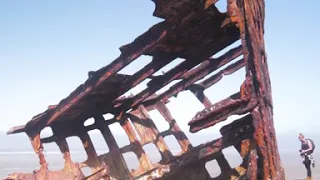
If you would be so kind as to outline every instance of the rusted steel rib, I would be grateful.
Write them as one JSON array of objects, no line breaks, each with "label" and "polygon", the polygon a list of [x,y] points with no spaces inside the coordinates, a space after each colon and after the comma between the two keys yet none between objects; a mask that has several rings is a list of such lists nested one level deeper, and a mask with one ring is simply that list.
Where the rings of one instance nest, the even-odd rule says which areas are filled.
[{"label": "rusted steel rib", "polygon": [[[173,96],[181,91],[185,90],[194,83],[203,78],[211,72],[216,70],[225,65],[236,58],[241,55],[241,47],[237,47],[235,48],[230,50],[220,57],[216,59],[213,59],[207,60],[203,62],[197,67],[185,73],[183,76],[184,79],[171,87],[170,88],[170,89],[166,91],[154,98],[149,99],[145,102],[144,103],[161,101],[166,101]],[[243,66],[244,66],[243,61],[242,63],[235,65],[238,69],[238,65],[239,64]],[[225,72],[227,73],[229,68],[226,68]]]},{"label": "rusted steel rib", "polygon": [[[201,72],[205,69],[213,71],[219,68],[233,60],[242,54],[242,47],[240,46],[237,47],[232,49],[227,52],[218,58],[210,58],[210,59],[203,62],[199,65],[187,72],[183,75],[183,79],[189,79],[193,77],[197,74]],[[211,67],[210,69],[206,69],[209,67]]]},{"label": "rusted steel rib", "polygon": [[[242,141],[248,138],[252,137],[254,130],[252,124],[252,119],[248,118],[248,119],[241,123],[241,125],[239,126],[228,125],[224,128],[234,129],[225,133],[223,137],[212,141],[202,145],[192,150],[187,154],[182,155],[182,156],[177,158],[176,160],[164,165],[160,166],[149,172],[137,178],[138,179],[145,179],[149,178],[154,179],[156,175],[163,178],[170,175],[170,173],[178,171],[181,168],[192,165],[195,162],[207,159],[211,159],[219,155],[220,151],[226,148]],[[241,134],[237,134],[238,132],[242,132]],[[229,126],[234,126],[230,128]]]},{"label": "rusted steel rib", "polygon": [[[196,60],[185,61],[178,65],[174,68],[166,73],[161,79],[155,79],[151,80],[148,84],[149,88],[136,95],[132,100],[132,104],[127,108],[122,108],[124,109],[135,108],[133,107],[137,106],[144,100],[152,94],[154,93],[162,87],[168,84],[175,79],[181,76],[190,69],[201,62],[201,59],[200,61],[195,59]],[[221,45],[219,46],[218,46],[216,51],[214,52],[217,52],[222,49],[221,46],[224,47],[226,47]]]},{"label": "rusted steel rib", "polygon": [[[156,103],[156,108],[164,118],[169,124],[170,125],[170,129],[167,131],[166,131],[162,134],[160,134],[164,137],[166,135],[169,135],[169,133],[173,134],[176,138],[182,150],[183,151],[185,152],[191,149],[192,147],[192,146],[184,132],[182,132],[182,131],[172,116],[169,109],[166,106],[162,101],[158,101],[160,102]],[[167,132],[169,132],[166,134],[164,133]]]},{"label": "rusted steel rib", "polygon": [[203,78],[211,72],[212,72],[218,69],[224,65],[228,63],[237,57],[241,55],[241,51],[239,47],[234,49],[233,49],[226,53],[226,54],[215,60],[207,61],[200,65],[194,73],[194,74],[189,77],[186,79],[174,85],[167,91],[162,94],[158,97],[159,100],[163,100],[165,101],[179,92],[186,89],[191,85],[199,80]]},{"label": "rusted steel rib", "polygon": [[210,87],[215,84],[221,80],[223,76],[232,74],[240,69],[245,66],[245,61],[242,59],[228,66],[224,69],[220,71],[216,74],[210,77],[202,82],[198,84],[205,89],[209,88]]},{"label": "rusted steel rib", "polygon": [[[202,111],[198,112],[195,116],[189,123],[191,132],[196,132],[204,128],[207,128],[227,119],[230,115],[239,115],[247,113],[251,111],[258,103],[255,97],[251,93],[252,86],[250,80],[252,78],[247,78],[242,86],[241,92],[235,94],[226,99],[222,100],[219,102],[209,107],[207,107]],[[217,73],[219,74],[212,76],[215,77],[209,80],[214,81],[221,79],[221,73]],[[229,67],[231,67],[238,69],[239,67],[233,65],[242,64],[240,63],[235,63]],[[207,83],[205,84],[209,85],[212,83]]]},{"label": "rusted steel rib", "polygon": [[[215,6],[216,0],[154,0],[156,7],[154,15],[165,20],[155,25],[131,43],[120,47],[121,55],[110,64],[96,71],[89,71],[87,80],[56,105],[49,106],[47,110],[33,117],[26,125],[12,128],[7,134],[24,132],[28,134],[33,148],[39,159],[40,169],[28,174],[18,173],[9,175],[6,180],[64,179],[69,180],[80,180],[115,179],[119,180],[146,179],[216,180],[235,179],[265,180],[269,179],[282,180],[284,175],[277,147],[273,123],[270,79],[265,55],[263,35],[264,27],[264,0],[228,0],[227,13],[221,13]],[[185,90],[190,90],[204,106],[204,110],[198,112],[189,124],[192,133],[208,128],[234,115],[245,115],[220,129],[221,138],[195,147],[179,126],[175,119],[166,105],[172,97]],[[246,74],[239,92],[227,98],[215,103],[204,95],[204,91],[227,76],[237,71],[245,66]],[[57,171],[51,171],[42,146],[47,143],[56,143],[64,157],[64,169]],[[87,158],[84,162],[75,162],[71,159],[70,152],[66,139],[72,136],[78,137],[81,141]],[[121,74],[117,72],[142,55],[152,56],[152,61],[132,75]],[[98,156],[97,150],[88,132],[97,129],[108,146],[109,152]],[[228,147],[235,147],[243,161],[239,166],[231,167],[223,151]],[[119,148],[117,134],[111,133],[113,123],[119,123],[129,140],[129,144]],[[164,119],[162,123],[169,125],[168,129],[160,131],[149,114],[151,110],[158,111]],[[218,177],[212,177],[205,165],[210,160],[216,160],[222,172]],[[135,95],[123,96],[130,90],[146,79],[151,79],[146,88]],[[184,58],[183,62],[172,68],[162,75],[153,75],[176,58]],[[130,163],[124,157],[124,153],[131,153],[138,158],[138,168],[129,169]],[[241,38],[241,46],[234,48],[217,58],[211,57]],[[165,138],[172,134],[181,149],[176,155],[171,147]],[[157,162],[150,161],[156,152],[147,152],[143,147],[153,144],[162,158]],[[40,134],[44,127],[50,127],[53,133],[51,137],[41,138]],[[176,80],[180,81],[163,93],[156,94],[161,88]],[[82,168],[90,168],[91,174],[85,177]],[[90,118],[94,118],[93,124],[85,125],[85,121]],[[113,116],[106,120],[103,115],[107,113]],[[227,66],[219,71],[222,66]],[[214,75],[208,75],[215,71]]]},{"label": "rusted steel rib", "polygon": [[240,94],[238,93],[230,97],[221,101],[202,111],[197,113],[197,114],[189,123],[191,132],[196,132],[200,130],[214,125],[222,121],[226,120],[229,116],[234,115],[239,115],[244,114],[248,112],[254,108],[257,104],[257,103],[258,102],[253,99],[250,101],[243,102],[240,98]]},{"label": "rusted steel rib", "polygon": [[198,84],[193,84],[186,88],[191,91],[198,99],[204,106],[206,108],[208,108],[212,106],[212,104],[210,100],[205,96],[204,91],[206,89],[210,87],[218,82],[222,79],[224,75],[228,75],[233,73],[235,72],[244,66],[245,66],[245,64],[244,60],[240,60],[230,65],[216,74],[212,76]]},{"label": "rusted steel rib", "polygon": [[[119,92],[120,90],[119,94],[121,94],[129,90],[137,85],[144,80],[149,77],[156,72],[173,60],[175,58],[169,57],[166,57],[162,58],[153,58],[152,62],[147,65],[136,73],[129,79],[126,81],[120,89]],[[154,77],[151,79],[156,79],[159,77]]]},{"label": "rusted steel rib", "polygon": [[[99,86],[102,82],[118,71],[140,56],[145,51],[157,42],[162,39],[166,36],[167,32],[166,30],[162,30],[164,31],[160,32],[159,36],[150,42],[149,42],[140,49],[131,54],[125,55],[122,54],[119,58],[114,61],[103,70],[107,73],[104,76],[100,77],[98,81],[95,84],[95,86]],[[92,90],[92,86],[88,86],[90,87],[84,88],[85,90],[81,93],[74,97],[66,103],[65,104],[60,106],[63,107],[59,109],[55,111],[55,112],[48,121],[47,125],[48,124],[49,124],[53,121],[59,116],[60,116],[69,109],[72,105],[76,103],[82,98],[86,95]]]},{"label": "rusted steel rib", "polygon": [[[164,38],[173,38],[168,34],[163,34],[160,32],[166,32],[165,28],[170,29],[171,26],[177,27],[173,30],[177,33],[185,28],[185,24],[189,21],[180,19],[188,18],[180,15],[169,22],[159,23],[153,27],[147,32],[139,37],[132,43],[121,48],[122,53],[120,57],[109,65],[95,72],[96,75],[88,79],[85,84],[80,86],[68,97],[62,101],[52,111],[48,117],[48,119],[45,118],[41,121],[48,121],[44,124],[49,124],[55,119],[64,115],[62,112],[67,112],[67,110],[75,106],[84,97],[90,94],[92,88],[96,88],[99,89],[103,81],[107,80],[111,77],[113,77],[114,73],[121,69],[127,64],[136,58],[137,53],[133,56],[127,55],[136,52],[140,52],[140,54],[147,51],[148,49],[153,48],[148,43],[152,44],[157,42]],[[197,58],[204,59],[218,51],[222,49],[226,46],[233,42],[238,38],[237,31],[233,32],[222,28],[230,26],[230,22],[225,20],[229,18],[225,16],[218,14],[216,19],[211,19],[220,22],[229,22],[225,24],[221,23],[221,27],[217,26],[221,34],[221,38],[220,42],[215,43],[213,47],[209,46],[205,48],[204,54],[210,53],[207,55],[202,55],[203,58],[197,57]],[[199,13],[203,16],[212,10],[217,11],[215,8],[210,9],[204,13],[199,12],[195,11],[191,13],[190,17],[187,17],[191,19],[199,14]],[[115,67],[112,71],[108,71],[111,67]],[[28,124],[28,127],[32,128],[32,124]],[[121,67],[116,64],[121,63]],[[154,39],[158,39],[158,40],[153,42]],[[180,22],[177,24],[173,23],[175,22]],[[127,63],[120,62],[121,60]],[[135,44],[139,44],[136,47]]]}]

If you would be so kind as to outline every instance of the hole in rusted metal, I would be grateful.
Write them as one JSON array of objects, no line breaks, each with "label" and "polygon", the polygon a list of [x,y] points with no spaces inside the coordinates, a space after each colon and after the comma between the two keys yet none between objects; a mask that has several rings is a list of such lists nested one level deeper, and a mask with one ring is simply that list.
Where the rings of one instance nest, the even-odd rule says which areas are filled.
[{"label": "hole in rusted metal", "polygon": [[97,155],[105,154],[109,152],[109,148],[105,140],[100,131],[101,130],[94,129],[96,130],[92,130],[88,132],[89,135],[95,149],[97,153]]},{"label": "hole in rusted metal", "polygon": [[[243,55],[241,55],[235,58],[230,62],[227,63],[216,70],[212,72],[207,75],[202,79],[196,82],[196,84],[200,84],[213,76],[217,74],[221,71],[228,67],[230,65],[242,59],[243,59]],[[225,79],[227,79],[231,77],[233,77],[234,80],[235,78],[235,76],[232,76],[239,71],[243,71],[245,69],[239,69],[238,71],[228,75],[223,75],[222,79],[221,79],[216,83],[212,85],[213,86],[207,88],[206,90],[212,87],[215,87],[217,83],[218,84],[225,81]],[[236,78],[238,79],[242,78],[243,81],[244,79],[244,73],[243,76],[239,77]],[[236,88],[237,87],[239,90],[240,86],[235,86],[234,88]],[[215,93],[217,94],[221,93],[219,92],[220,93]],[[227,82],[226,84],[228,84]]]},{"label": "hole in rusted metal", "polygon": [[209,129],[202,130],[196,133],[190,133],[189,130],[189,125],[185,122],[187,118],[188,122],[190,120],[194,117],[197,112],[201,111],[204,107],[198,99],[189,91],[185,91],[178,94],[180,95],[176,98],[174,98],[170,99],[170,103],[167,104],[168,109],[169,108],[172,115],[181,129],[186,135],[193,146],[196,146],[206,142],[210,141],[216,137],[219,137],[220,135],[217,131],[213,131],[212,129],[213,127],[207,128]]},{"label": "hole in rusted metal", "polygon": [[243,160],[239,153],[235,148],[236,147],[231,146],[231,147],[226,148],[222,150],[222,152],[225,156],[225,157],[229,164],[231,168],[234,168],[238,166],[242,163]]},{"label": "hole in rusted metal", "polygon": [[224,54],[228,51],[234,48],[242,45],[240,38],[239,40],[238,40],[234,42],[230,45],[225,48],[212,56],[214,58],[220,57],[220,56]]},{"label": "hole in rusted metal", "polygon": [[216,84],[215,85],[208,88],[204,91],[204,94],[208,97],[211,102],[218,102],[230,96],[230,94],[232,94],[236,93],[240,91],[240,87],[244,81],[245,71],[245,69],[243,68],[239,70],[230,75],[223,77],[223,81],[220,81]]},{"label": "hole in rusted metal", "polygon": [[110,113],[106,113],[108,114],[104,114],[103,116],[105,120],[109,120],[114,118],[114,115]]},{"label": "hole in rusted metal", "polygon": [[136,85],[136,86],[132,88],[128,91],[121,96],[131,97],[129,96],[134,95],[135,95],[139,93],[143,90],[147,88],[147,83],[151,81],[151,79],[146,79],[144,80],[140,83]]},{"label": "hole in rusted metal", "polygon": [[225,121],[219,122],[219,123],[215,125],[202,130],[197,132],[198,133],[193,133],[190,135],[190,140],[194,146],[197,146],[203,143],[208,142],[213,140],[211,139],[216,139],[222,136],[221,135],[219,132],[220,128],[231,123],[238,119],[247,115],[248,113],[245,114],[241,115],[232,115],[228,117]]},{"label": "hole in rusted metal", "polygon": [[51,142],[53,143],[43,143],[43,151],[45,155],[46,160],[49,165],[49,169],[52,170],[60,170],[64,168],[64,162],[63,155],[60,151],[59,147],[58,146],[55,142]]},{"label": "hole in rusted metal", "polygon": [[75,136],[71,136],[71,137],[66,138],[66,140],[68,144],[70,152],[70,155],[73,161],[78,162],[82,162],[86,160],[87,159],[87,155],[84,149],[82,142],[79,137]]},{"label": "hole in rusted metal", "polygon": [[150,143],[148,144],[143,146],[144,151],[145,151],[149,158],[152,163],[156,163],[160,161],[161,161],[161,153],[160,155],[159,151],[155,145],[156,144]]},{"label": "hole in rusted metal", "polygon": [[159,131],[160,132],[165,131],[169,129],[169,125],[162,115],[161,115],[159,111],[155,109],[156,110],[152,110],[148,112],[149,114],[149,115],[153,121]]},{"label": "hole in rusted metal", "polygon": [[215,178],[219,176],[220,174],[221,176],[221,169],[216,160],[213,160],[206,162],[205,167],[208,172],[209,173],[211,178]]},{"label": "hole in rusted metal", "polygon": [[164,139],[168,146],[170,151],[171,151],[173,155],[177,155],[181,152],[181,148],[180,145],[179,145],[177,140],[173,135],[169,135],[169,136],[164,137]]},{"label": "hole in rusted metal", "polygon": [[41,130],[40,134],[40,138],[45,138],[52,137],[53,136],[53,132],[51,127],[45,127],[45,128]]},{"label": "hole in rusted metal", "polygon": [[239,119],[249,114],[250,113],[245,113],[247,114],[239,115],[232,115],[227,118],[227,120],[220,122],[213,127],[213,128],[216,132],[220,132],[219,131],[222,127],[231,123],[234,122],[234,121]]},{"label": "hole in rusted metal", "polygon": [[215,5],[218,9],[220,13],[226,13],[227,11],[227,3],[226,2],[228,1],[220,1],[222,0],[218,1],[215,3]]},{"label": "hole in rusted metal", "polygon": [[137,154],[135,154],[132,152],[126,152],[128,153],[124,153],[122,154],[129,169],[131,171],[135,170],[139,168],[139,161],[136,155]]},{"label": "hole in rusted metal", "polygon": [[140,57],[136,60],[131,63],[123,68],[123,69],[118,72],[118,74],[123,74],[132,75],[139,71],[141,69],[147,64],[151,62],[152,58],[148,56],[142,56]]},{"label": "hole in rusted metal", "polygon": [[110,125],[109,124],[110,131],[111,129],[112,134],[116,140],[117,143],[120,148],[125,146],[129,144],[130,144],[129,138],[128,137],[124,130],[118,122],[114,123]]},{"label": "hole in rusted metal", "polygon": [[95,122],[94,118],[90,118],[88,119],[84,122],[84,126],[89,126],[94,124]]},{"label": "hole in rusted metal", "polygon": [[153,74],[157,76],[162,75],[170,70],[176,66],[184,61],[185,61],[185,59],[177,58],[176,59],[170,62],[170,63],[163,67],[155,73]]},{"label": "hole in rusted metal", "polygon": [[85,177],[86,175],[86,177],[92,174],[92,172],[91,168],[87,167],[83,167],[82,169],[81,167],[81,170]]}]

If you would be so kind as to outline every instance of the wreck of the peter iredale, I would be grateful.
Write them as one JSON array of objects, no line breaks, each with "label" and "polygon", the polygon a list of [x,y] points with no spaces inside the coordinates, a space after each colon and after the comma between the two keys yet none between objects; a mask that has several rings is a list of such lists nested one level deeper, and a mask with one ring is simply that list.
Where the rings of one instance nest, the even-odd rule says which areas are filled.
[{"label": "wreck of the peter iredale", "polygon": [[[170,179],[193,180],[222,179],[279,180],[285,179],[278,151],[276,137],[273,122],[273,107],[270,81],[264,42],[264,29],[265,7],[264,0],[227,0],[227,12],[223,13],[218,10],[215,5],[218,0],[153,0],[155,4],[154,16],[164,19],[138,37],[131,43],[120,48],[121,55],[108,65],[94,72],[90,72],[87,80],[57,105],[50,105],[46,111],[36,116],[25,125],[12,128],[8,134],[25,132],[29,137],[33,148],[39,159],[40,169],[29,173],[15,173],[8,175],[7,180],[12,179],[32,180],[39,179],[43,180],[60,179],[116,179],[120,180],[141,179]],[[221,128],[219,138],[195,147],[190,142],[184,132],[182,132],[166,105],[171,97],[175,96],[182,91],[190,91],[204,106],[203,110],[194,115],[193,119],[185,119],[190,128],[190,132],[195,133],[225,120],[232,115],[243,115],[242,117]],[[204,94],[204,90],[214,85],[225,76],[233,73],[244,67],[246,73],[239,91],[227,98],[215,103],[211,102]],[[63,169],[53,171],[47,162],[43,144],[53,142],[57,144],[63,155],[65,164]],[[68,144],[65,138],[75,136],[80,138],[88,158],[83,162],[74,162],[70,156]],[[142,55],[152,56],[152,61],[132,75],[128,75],[117,73]],[[103,136],[110,152],[98,156],[88,132],[95,129],[99,130]],[[243,160],[239,167],[231,168],[221,150],[234,145]],[[126,133],[130,141],[129,145],[122,147],[117,146],[116,139],[109,128],[112,123],[119,123]],[[166,131],[160,132],[147,112],[157,109],[170,126]],[[144,151],[143,146],[153,142],[161,155],[161,160],[157,163],[152,163],[148,154]],[[212,179],[205,168],[205,162],[215,159],[220,167],[221,174]],[[173,134],[181,148],[181,153],[174,156],[163,138]],[[139,162],[139,168],[130,171],[122,154],[132,152],[136,155]],[[146,79],[150,79],[146,89],[135,95],[126,97],[122,95]],[[181,58],[185,60],[165,73],[157,76],[153,74],[177,58]],[[230,50],[215,59],[211,57],[240,39],[241,45]],[[40,133],[45,127],[50,127],[53,133],[51,137],[41,138]],[[180,81],[161,94],[154,93],[176,79]],[[90,176],[85,176],[81,169],[85,167],[89,167],[92,172]],[[94,118],[94,124],[84,127],[84,122],[90,118]],[[106,120],[103,115],[108,113],[114,115],[114,118]],[[225,69],[217,70],[225,65]]]}]

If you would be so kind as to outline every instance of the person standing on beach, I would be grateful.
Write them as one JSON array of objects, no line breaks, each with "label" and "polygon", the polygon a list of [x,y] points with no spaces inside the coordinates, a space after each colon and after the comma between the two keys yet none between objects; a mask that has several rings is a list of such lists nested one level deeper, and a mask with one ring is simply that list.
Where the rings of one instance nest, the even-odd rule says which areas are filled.
[{"label": "person standing on beach", "polygon": [[307,170],[307,180],[311,180],[312,178],[311,168],[311,164],[312,164],[314,168],[314,159],[312,158],[312,154],[314,150],[315,147],[313,141],[310,139],[306,139],[302,133],[300,133],[298,137],[301,143],[300,155],[303,157],[303,163],[305,166]]}]

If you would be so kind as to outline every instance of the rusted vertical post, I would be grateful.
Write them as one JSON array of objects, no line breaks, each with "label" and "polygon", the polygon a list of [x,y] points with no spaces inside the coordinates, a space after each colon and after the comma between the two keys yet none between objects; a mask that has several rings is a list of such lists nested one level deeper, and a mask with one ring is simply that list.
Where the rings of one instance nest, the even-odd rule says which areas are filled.
[{"label": "rusted vertical post", "polygon": [[256,144],[254,140],[250,140],[250,150],[248,156],[247,167],[248,165],[247,170],[246,177],[251,180],[258,180],[262,178],[260,177],[258,177],[258,162],[257,155]]},{"label": "rusted vertical post", "polygon": [[151,142],[154,142],[156,147],[159,149],[161,155],[164,162],[169,161],[173,155],[172,154],[169,148],[165,142],[163,137],[160,135],[158,130],[156,126],[152,120],[144,106],[140,105],[139,108],[133,111],[128,115],[132,122],[137,132],[141,139],[141,143],[143,144],[147,144]]},{"label": "rusted vertical post", "polygon": [[162,101],[158,101],[160,102],[156,103],[156,108],[164,118],[170,125],[171,131],[173,131],[173,134],[178,141],[179,144],[182,150],[185,152],[192,148],[192,146],[184,132],[182,132],[182,131],[172,116],[169,109],[166,106]]},{"label": "rusted vertical post", "polygon": [[35,152],[38,156],[39,158],[40,168],[39,172],[35,172],[36,177],[42,178],[45,179],[47,177],[48,165],[45,159],[45,156],[44,156],[42,143],[40,137],[40,132],[33,133],[29,132],[27,132],[27,136],[28,135],[31,142],[31,144]]},{"label": "rusted vertical post", "polygon": [[244,175],[244,173],[246,173],[248,167],[248,162],[251,145],[251,140],[249,139],[241,141],[239,144],[234,145],[235,149],[236,148],[240,155],[243,160],[243,162],[237,167],[235,167],[235,169],[240,176]]},{"label": "rusted vertical post", "polygon": [[80,168],[78,163],[74,163],[71,159],[69,148],[66,140],[65,137],[56,136],[56,142],[60,150],[63,154],[63,158],[65,159],[64,169],[65,171],[69,171],[73,173],[75,177],[79,178],[80,179],[84,178],[84,176]]},{"label": "rusted vertical post", "polygon": [[101,165],[99,160],[95,149],[89,135],[86,131],[82,131],[79,137],[80,138],[82,142],[87,155],[88,155],[88,158],[86,162],[87,165],[90,166],[91,170],[94,172],[100,170],[100,167]]},{"label": "rusted vertical post", "polygon": [[230,165],[229,163],[222,152],[220,152],[220,153],[216,159],[217,162],[220,168],[221,172],[222,179],[230,179],[228,178],[232,179],[231,170],[232,170]]},{"label": "rusted vertical post", "polygon": [[236,23],[240,30],[240,35],[243,47],[244,58],[246,65],[247,76],[252,76],[252,80],[254,87],[254,93],[256,94],[259,104],[252,112],[252,115],[254,119],[255,131],[254,137],[257,143],[258,148],[261,151],[263,163],[263,179],[274,179],[272,180],[284,179],[284,172],[282,168],[277,146],[275,131],[273,123],[273,110],[272,103],[271,86],[266,57],[264,41],[264,29],[265,7],[264,0],[228,0],[228,12],[231,18],[232,22]]},{"label": "rusted vertical post", "polygon": [[69,148],[67,142],[65,138],[60,138],[56,141],[58,146],[60,150],[63,155],[63,157],[65,161],[64,168],[66,170],[70,170],[71,172],[72,168],[72,163],[73,163],[71,159]]},{"label": "rusted vertical post", "polygon": [[103,115],[101,115],[94,117],[94,118],[107,144],[109,148],[110,152],[110,156],[114,158],[111,159],[114,161],[113,163],[116,167],[118,175],[122,178],[125,179],[130,179],[131,177],[131,175],[127,165],[121,153],[114,137],[110,129],[109,128],[108,124],[106,124]]},{"label": "rusted vertical post", "polygon": [[137,155],[139,159],[139,163],[140,167],[141,168],[146,171],[152,169],[152,164],[145,152],[141,145],[141,144],[137,139],[136,134],[134,130],[127,117],[123,117],[125,118],[121,121],[121,125],[125,131],[128,136],[130,141],[134,148],[135,152]]}]

